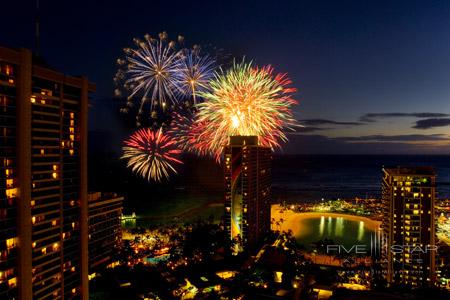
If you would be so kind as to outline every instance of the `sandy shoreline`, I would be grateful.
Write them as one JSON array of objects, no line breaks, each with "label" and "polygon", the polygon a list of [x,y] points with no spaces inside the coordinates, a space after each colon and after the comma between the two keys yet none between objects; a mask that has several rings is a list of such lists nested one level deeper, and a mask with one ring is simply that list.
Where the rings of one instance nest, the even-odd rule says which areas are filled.
[{"label": "sandy shoreline", "polygon": [[326,212],[295,212],[291,210],[282,210],[279,205],[272,205],[271,210],[271,218],[278,222],[281,219],[285,220],[280,224],[279,228],[275,225],[271,225],[273,229],[280,229],[284,231],[291,229],[295,235],[300,229],[301,220],[311,218],[330,217],[335,218],[339,217],[343,218],[347,220],[356,221],[363,221],[365,226],[373,230],[379,230],[382,221],[377,221],[366,217],[353,215],[336,213]]}]

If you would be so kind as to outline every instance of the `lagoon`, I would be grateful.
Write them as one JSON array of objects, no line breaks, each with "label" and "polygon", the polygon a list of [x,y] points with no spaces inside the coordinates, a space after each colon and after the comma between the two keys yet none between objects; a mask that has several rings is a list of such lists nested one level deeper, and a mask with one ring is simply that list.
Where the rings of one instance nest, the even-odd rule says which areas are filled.
[{"label": "lagoon", "polygon": [[290,210],[283,210],[277,204],[272,207],[272,213],[271,217],[276,220],[283,220],[279,225],[273,224],[271,229],[286,231],[291,230],[299,243],[304,246],[306,250],[314,250],[313,243],[326,238],[333,240],[335,244],[343,245],[347,248],[357,245],[365,245],[370,248],[371,239],[375,237],[376,232],[379,230],[380,222],[365,217],[359,216],[341,214],[324,212],[324,213],[319,212],[297,213]]}]

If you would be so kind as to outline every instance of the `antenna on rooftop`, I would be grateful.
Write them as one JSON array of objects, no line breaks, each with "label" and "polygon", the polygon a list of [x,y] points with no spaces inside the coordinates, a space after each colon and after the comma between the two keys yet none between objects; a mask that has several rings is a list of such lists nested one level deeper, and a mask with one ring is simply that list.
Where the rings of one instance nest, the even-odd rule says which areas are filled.
[{"label": "antenna on rooftop", "polygon": [[36,9],[35,28],[35,52],[36,56],[39,56],[40,36],[40,21],[39,4],[39,0],[36,0]]}]

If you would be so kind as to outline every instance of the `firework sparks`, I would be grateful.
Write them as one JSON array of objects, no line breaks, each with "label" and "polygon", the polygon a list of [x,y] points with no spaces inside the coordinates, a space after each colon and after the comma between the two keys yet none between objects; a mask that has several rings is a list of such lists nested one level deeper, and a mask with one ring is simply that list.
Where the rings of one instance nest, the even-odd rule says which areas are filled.
[{"label": "firework sparks", "polygon": [[181,151],[177,146],[175,141],[170,136],[163,134],[162,129],[155,131],[147,128],[143,128],[135,132],[129,139],[124,142],[123,153],[122,159],[128,160],[127,165],[134,172],[141,176],[149,181],[156,181],[160,182],[163,178],[168,179],[171,173],[177,173],[177,172],[173,165],[182,163],[179,159]]},{"label": "firework sparks", "polygon": [[184,51],[184,64],[182,80],[181,85],[182,90],[185,96],[192,99],[194,104],[198,104],[197,103],[198,92],[205,92],[209,85],[209,81],[213,78],[215,66],[215,61],[211,57],[206,54],[202,55],[198,46],[197,46],[192,50],[188,50]]},{"label": "firework sparks", "polygon": [[291,96],[297,89],[290,87],[291,81],[286,74],[279,74],[275,75],[271,66],[260,68],[255,67],[250,63],[234,64],[230,70],[216,74],[214,79],[210,83],[210,91],[199,93],[206,101],[197,105],[198,111],[197,121],[204,125],[199,139],[205,141],[209,149],[219,158],[223,147],[228,142],[229,136],[238,135],[251,135],[258,136],[260,144],[274,149],[280,147],[280,142],[287,140],[284,130],[293,128],[297,123],[292,114],[291,107],[297,103]]},{"label": "firework sparks", "polygon": [[[119,59],[118,63],[120,67],[114,80],[118,85],[123,82],[123,86],[128,95],[127,98],[127,108],[132,107],[135,100],[139,102],[138,117],[143,113],[145,104],[149,104],[151,113],[155,113],[155,108],[158,107],[163,110],[168,106],[176,102],[181,91],[180,84],[182,80],[182,71],[184,67],[183,55],[181,51],[176,49],[176,42],[168,40],[167,32],[160,33],[158,40],[146,35],[144,40],[134,39],[137,48],[129,48],[123,49],[126,55],[125,59]],[[116,88],[116,96],[122,96],[122,91]],[[179,36],[179,40],[184,39]]]},{"label": "firework sparks", "polygon": [[216,65],[215,59],[200,50],[200,46],[195,46],[191,49],[183,48],[184,38],[179,36],[177,42],[169,41],[167,33],[163,31],[156,40],[145,34],[145,40],[133,39],[137,47],[124,49],[125,58],[117,60],[119,68],[114,79],[116,87],[115,96],[127,98],[127,106],[121,110],[127,113],[138,103],[137,112],[136,120],[138,126],[145,125],[153,125],[157,124],[168,115],[166,110],[170,111],[180,102],[185,101],[188,105],[197,103],[199,99],[199,93],[206,91],[213,76]]},{"label": "firework sparks", "polygon": [[205,123],[196,121],[196,113],[188,109],[185,110],[173,112],[172,117],[172,121],[170,127],[169,133],[173,136],[177,143],[180,149],[201,156],[213,156],[213,153],[209,150],[208,143],[204,141],[208,139],[200,139],[202,133],[204,129]]}]

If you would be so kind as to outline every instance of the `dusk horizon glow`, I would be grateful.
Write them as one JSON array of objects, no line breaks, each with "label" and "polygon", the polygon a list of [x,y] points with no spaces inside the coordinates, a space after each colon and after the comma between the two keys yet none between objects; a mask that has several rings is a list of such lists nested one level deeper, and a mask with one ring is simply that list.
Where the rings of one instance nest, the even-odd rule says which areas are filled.
[{"label": "dusk horizon glow", "polygon": [[[431,4],[418,1],[382,1],[363,3],[352,1],[344,3],[326,1],[319,3],[290,1],[280,4],[265,1],[240,3],[236,2],[191,4],[182,2],[167,4],[160,0],[150,5],[131,0],[126,5],[80,2],[71,4],[70,14],[61,2],[42,3],[40,8],[41,36],[39,52],[49,65],[71,74],[84,74],[97,83],[97,93],[92,102],[90,130],[108,131],[112,128],[122,127],[120,113],[111,117],[110,124],[104,125],[101,111],[110,105],[109,101],[114,91],[112,79],[115,72],[115,61],[134,36],[153,35],[166,30],[174,40],[178,35],[186,36],[188,44],[198,44],[206,48],[218,48],[233,56],[250,58],[258,65],[272,65],[277,70],[288,73],[299,91],[294,97],[299,100],[299,108],[294,111],[296,119],[306,126],[289,136],[290,142],[284,153],[297,154],[345,153],[372,154],[381,153],[374,144],[387,146],[383,151],[388,154],[450,154],[450,89],[448,83],[450,79],[450,35],[449,24],[450,3],[435,1]],[[7,46],[33,48],[35,11],[33,2],[24,14],[18,15],[20,3],[7,3],[10,13],[4,16],[6,23],[17,24],[14,33],[4,26],[0,31],[3,41]],[[59,23],[70,24],[61,27]]]},{"label": "dusk horizon glow", "polygon": [[0,33],[0,237],[0,299],[94,299],[98,300],[131,299],[297,299],[347,300],[352,299],[450,299],[450,1],[265,0],[229,1],[35,1],[7,1],[2,6]]}]

